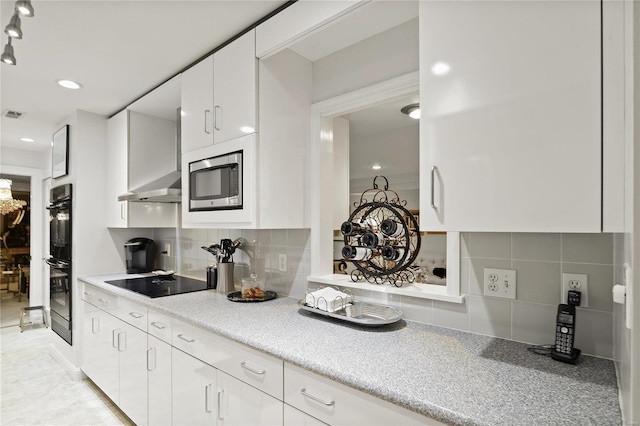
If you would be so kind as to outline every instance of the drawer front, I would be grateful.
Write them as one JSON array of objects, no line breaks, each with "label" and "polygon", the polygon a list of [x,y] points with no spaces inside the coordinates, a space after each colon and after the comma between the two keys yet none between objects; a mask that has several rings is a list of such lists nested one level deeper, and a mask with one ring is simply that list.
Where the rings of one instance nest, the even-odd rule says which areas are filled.
[{"label": "drawer front", "polygon": [[118,308],[118,297],[99,288],[83,282],[81,299],[103,310],[112,312]]},{"label": "drawer front", "polygon": [[151,310],[149,310],[147,319],[148,321],[147,327],[148,333],[160,339],[167,343],[172,344],[172,319],[167,315]]},{"label": "drawer front", "polygon": [[283,399],[283,383],[284,365],[283,361],[274,357],[219,336],[215,336],[219,343],[218,359],[215,360],[215,367],[260,390],[282,401]]},{"label": "drawer front", "polygon": [[176,320],[172,320],[172,334],[171,345],[210,365],[214,365],[214,362],[219,356],[216,351],[217,342],[212,334],[192,325]]},{"label": "drawer front", "polygon": [[145,306],[135,302],[119,297],[118,300],[118,306],[114,311],[114,315],[123,321],[143,331],[147,331],[148,314]]},{"label": "drawer front", "polygon": [[284,378],[284,402],[328,424],[374,425],[441,425],[443,424],[385,401],[295,366],[285,363]]}]

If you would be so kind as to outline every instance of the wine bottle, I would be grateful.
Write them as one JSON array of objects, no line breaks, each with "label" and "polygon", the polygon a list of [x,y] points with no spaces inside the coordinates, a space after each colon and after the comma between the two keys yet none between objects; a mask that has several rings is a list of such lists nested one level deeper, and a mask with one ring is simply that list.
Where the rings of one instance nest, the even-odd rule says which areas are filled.
[{"label": "wine bottle", "polygon": [[354,221],[344,221],[341,226],[341,233],[346,236],[350,236],[361,235],[367,231],[367,225],[363,223]]},{"label": "wine bottle", "polygon": [[366,247],[373,248],[383,244],[384,240],[384,236],[382,233],[374,232],[366,232],[362,237],[361,243]]},{"label": "wine bottle", "polygon": [[381,231],[386,235],[390,237],[395,238],[401,235],[404,229],[404,227],[393,219],[385,219],[381,225]]},{"label": "wine bottle", "polygon": [[396,261],[402,258],[405,252],[405,247],[398,247],[389,245],[385,245],[387,246],[382,247],[381,252],[383,259],[390,261]]},{"label": "wine bottle", "polygon": [[351,260],[364,261],[369,260],[372,256],[374,251],[369,248],[357,246],[345,245],[342,250],[342,254],[344,259]]}]

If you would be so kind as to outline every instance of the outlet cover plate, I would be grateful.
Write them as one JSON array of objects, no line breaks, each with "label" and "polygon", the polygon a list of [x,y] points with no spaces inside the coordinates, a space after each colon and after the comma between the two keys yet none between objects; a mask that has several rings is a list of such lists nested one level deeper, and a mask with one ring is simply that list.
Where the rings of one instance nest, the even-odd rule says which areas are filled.
[{"label": "outlet cover plate", "polygon": [[581,300],[580,307],[588,307],[588,274],[564,273],[562,275],[562,286],[561,303],[566,304],[567,302],[567,295],[569,290],[576,290],[581,292]]},{"label": "outlet cover plate", "polygon": [[279,258],[278,269],[280,272],[287,272],[287,255],[285,254],[279,254]]},{"label": "outlet cover plate", "polygon": [[516,271],[514,270],[489,268],[484,268],[484,295],[493,297],[511,299],[516,300]]}]

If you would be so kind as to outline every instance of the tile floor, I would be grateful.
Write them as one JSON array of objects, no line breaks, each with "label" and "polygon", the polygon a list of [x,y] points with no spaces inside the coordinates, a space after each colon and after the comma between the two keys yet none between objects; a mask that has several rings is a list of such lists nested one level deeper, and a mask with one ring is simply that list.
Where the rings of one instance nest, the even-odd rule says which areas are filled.
[{"label": "tile floor", "polygon": [[23,294],[20,301],[17,296],[13,293],[2,291],[0,293],[0,327],[14,326],[19,324],[19,317],[22,308],[29,306],[29,301],[25,294]]},{"label": "tile floor", "polygon": [[132,425],[129,419],[120,412],[106,396],[89,380],[75,381],[70,378],[62,367],[49,354],[49,343],[52,331],[39,325],[28,327],[22,334],[18,326],[10,326],[0,329],[0,425]]}]

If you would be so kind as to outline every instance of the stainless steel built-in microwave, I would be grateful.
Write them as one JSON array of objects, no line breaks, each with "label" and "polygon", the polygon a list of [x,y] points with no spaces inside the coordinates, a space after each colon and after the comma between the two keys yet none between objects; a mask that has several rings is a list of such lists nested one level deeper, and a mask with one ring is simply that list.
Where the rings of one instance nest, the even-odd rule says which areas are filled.
[{"label": "stainless steel built-in microwave", "polygon": [[213,157],[189,163],[189,211],[225,210],[234,209],[241,209],[243,205],[242,150],[232,153]]}]

